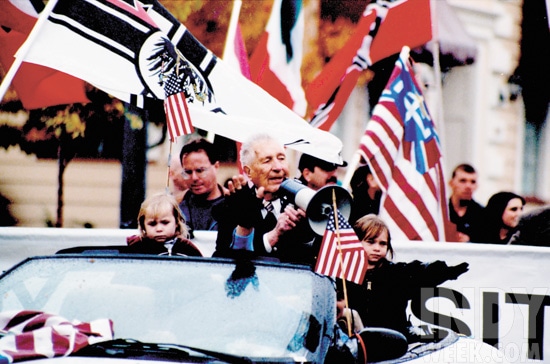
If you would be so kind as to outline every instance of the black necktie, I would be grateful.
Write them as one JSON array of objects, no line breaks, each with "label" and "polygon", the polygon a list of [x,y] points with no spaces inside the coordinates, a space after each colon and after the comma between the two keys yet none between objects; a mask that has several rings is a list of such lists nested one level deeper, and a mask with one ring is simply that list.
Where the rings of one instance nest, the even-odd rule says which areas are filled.
[{"label": "black necktie", "polygon": [[277,220],[273,212],[274,208],[274,207],[271,201],[269,201],[263,200],[263,205],[267,212],[266,216],[264,218],[265,223],[266,221],[266,227],[267,225],[270,229],[274,227],[275,227]]}]

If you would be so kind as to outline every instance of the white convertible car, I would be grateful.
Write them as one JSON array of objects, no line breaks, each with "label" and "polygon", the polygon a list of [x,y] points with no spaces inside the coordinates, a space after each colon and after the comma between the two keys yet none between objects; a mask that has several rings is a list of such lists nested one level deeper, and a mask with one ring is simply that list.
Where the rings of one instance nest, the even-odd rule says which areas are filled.
[{"label": "white convertible car", "polygon": [[441,329],[440,339],[411,346],[387,330],[371,328],[361,334],[362,340],[347,338],[336,322],[336,311],[334,281],[301,266],[259,261],[235,261],[223,259],[135,255],[120,254],[117,249],[93,249],[89,251],[28,258],[5,272],[0,278],[0,363],[23,361],[27,363],[180,363],[333,363],[337,364],[375,362],[400,363],[504,363],[504,359],[496,349],[481,342]]}]

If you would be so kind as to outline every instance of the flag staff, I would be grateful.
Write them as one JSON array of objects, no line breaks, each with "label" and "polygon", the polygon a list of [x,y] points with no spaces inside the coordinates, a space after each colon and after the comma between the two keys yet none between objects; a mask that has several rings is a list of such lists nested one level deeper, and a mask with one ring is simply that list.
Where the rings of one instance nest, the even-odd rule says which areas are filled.
[{"label": "flag staff", "polygon": [[166,190],[166,193],[169,194],[170,190],[169,191],[170,183],[170,174],[172,159],[172,152],[173,142],[174,141],[170,140],[169,145],[168,163],[167,170]]},{"label": "flag staff", "polygon": [[333,188],[332,193],[333,208],[332,206],[335,222],[335,229],[337,236],[337,243],[339,258],[341,277],[343,288],[345,306],[344,311],[344,316],[346,320],[348,329],[348,336],[351,337],[352,333],[351,310],[348,310],[348,314],[346,311],[349,307],[347,295],[347,290],[346,281],[344,273],[343,260],[343,255],[341,247],[341,242],[340,235],[338,213],[335,191]]},{"label": "flag staff", "polygon": [[14,55],[15,59],[0,85],[0,101],[2,100],[21,65],[28,51],[46,20],[51,13],[57,2],[57,0],[49,0],[44,9],[40,14],[36,23],[25,41]]},{"label": "flag staff", "polygon": [[[350,182],[354,172],[357,168],[361,161],[361,155],[357,150],[351,160],[349,164],[344,178],[342,182],[342,186],[347,189],[350,189]],[[403,46],[400,53],[400,58],[408,59],[410,54],[410,48],[407,46]]]}]

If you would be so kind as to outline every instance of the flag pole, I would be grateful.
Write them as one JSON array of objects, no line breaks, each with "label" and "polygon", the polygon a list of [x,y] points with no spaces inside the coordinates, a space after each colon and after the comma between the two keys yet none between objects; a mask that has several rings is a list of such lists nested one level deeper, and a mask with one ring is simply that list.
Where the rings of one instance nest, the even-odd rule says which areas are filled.
[{"label": "flag pole", "polygon": [[336,198],[335,189],[332,189],[332,196],[333,206],[332,208],[334,216],[335,224],[335,228],[337,236],[337,244],[339,255],[340,269],[341,273],[341,277],[343,288],[345,306],[344,311],[344,316],[347,322],[348,332],[348,336],[351,337],[352,335],[352,331],[351,324],[352,326],[351,314],[351,310],[347,311],[350,313],[346,314],[346,309],[349,309],[346,281],[344,274],[343,259],[343,255],[341,247],[341,242],[340,235],[338,214]]},{"label": "flag pole", "polygon": [[20,47],[14,56],[15,57],[14,61],[5,76],[0,85],[0,101],[2,100],[21,65],[27,53],[42,27],[44,23],[52,11],[58,0],[50,0],[40,14],[37,21],[28,36],[26,40]]},{"label": "flag pole", "polygon": [[347,168],[345,176],[342,182],[342,187],[343,187],[349,190],[350,188],[350,183],[354,173],[360,164],[361,160],[361,156],[359,152],[355,152]]},{"label": "flag pole", "polygon": [[231,39],[231,34],[235,34],[237,30],[238,22],[241,8],[242,4],[242,0],[234,0],[233,5],[232,12],[230,17],[224,50],[222,58],[225,62],[229,57],[229,53],[233,50],[233,44],[229,43],[229,47],[227,42]]},{"label": "flag pole", "polygon": [[170,140],[169,145],[169,149],[168,162],[167,171],[166,190],[167,195],[170,191],[169,189],[170,185],[170,173],[172,158],[172,150],[173,142],[174,141]]}]

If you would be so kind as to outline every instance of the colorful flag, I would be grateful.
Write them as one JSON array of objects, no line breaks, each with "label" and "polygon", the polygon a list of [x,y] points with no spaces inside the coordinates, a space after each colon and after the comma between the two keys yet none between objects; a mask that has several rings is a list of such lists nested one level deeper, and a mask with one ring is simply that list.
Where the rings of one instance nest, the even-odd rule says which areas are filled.
[{"label": "colorful flag", "polygon": [[301,0],[275,0],[272,9],[265,31],[261,37],[259,42],[250,59],[251,79],[278,100],[299,115],[303,117],[306,111],[307,105],[304,90],[302,84],[301,70],[303,55],[304,19]]},{"label": "colorful flag", "polygon": [[379,0],[367,6],[353,34],[348,41],[331,59],[321,72],[307,87],[306,96],[313,115],[309,117],[311,124],[323,130],[329,130],[337,119],[355,86],[361,73],[371,65],[393,54],[399,53],[403,46],[416,47],[426,43],[432,38],[430,8],[429,0],[409,0],[387,1]]},{"label": "colorful flag", "polygon": [[240,26],[239,19],[240,10],[242,5],[242,0],[234,0],[233,5],[230,22],[228,28],[223,56],[223,61],[229,66],[239,70],[243,76],[249,79],[251,78],[247,52]]},{"label": "colorful flag", "polygon": [[364,279],[368,264],[366,253],[362,245],[350,224],[341,213],[337,210],[338,220],[338,226],[336,226],[335,218],[333,213],[330,214],[324,236],[321,245],[315,269],[316,273],[338,278],[343,278],[354,283],[361,284]]},{"label": "colorful flag", "polygon": [[[239,21],[240,10],[242,6],[242,0],[234,0],[224,49],[223,60],[229,67],[239,70],[242,75],[248,79],[251,79],[248,57]],[[243,144],[239,142],[236,142],[236,154],[237,158],[236,162],[240,174],[244,174],[243,167],[240,158],[240,151]]]},{"label": "colorful flag", "polygon": [[394,239],[403,240],[445,241],[445,223],[448,219],[446,194],[439,138],[419,86],[417,85],[408,51],[405,47],[396,63],[387,85],[374,109],[359,147],[359,152],[368,163],[382,190],[381,205],[379,215],[388,225]]},{"label": "colorful flag", "polygon": [[81,349],[85,346],[99,342],[113,339],[113,323],[107,319],[99,319],[87,323],[71,322],[59,316],[53,315],[38,311],[5,311],[0,313],[0,328],[8,334],[0,337],[0,363],[10,363],[25,360],[66,356]]},{"label": "colorful flag", "polygon": [[164,103],[168,131],[170,140],[174,142],[178,136],[189,134],[193,133],[194,129],[192,124],[187,105],[186,96],[182,83],[186,80],[173,73],[168,78],[164,83],[164,87],[166,95]]},{"label": "colorful flag", "polygon": [[[24,107],[28,110],[58,105],[89,102],[85,92],[85,82],[81,80],[54,69],[24,62],[20,66],[11,83]],[[5,0],[0,3],[0,62],[5,72],[9,70],[15,59],[15,53],[24,42],[37,20],[38,12],[42,10],[43,6],[42,2],[32,2],[28,0]],[[42,6],[35,9],[37,4]]]},{"label": "colorful flag", "polygon": [[[171,14],[155,0],[147,0],[128,2],[109,0],[59,0],[44,23],[35,41],[30,44],[30,51],[24,59],[64,71],[87,81],[98,88],[124,101],[130,102],[139,107],[145,107],[147,101],[165,99],[165,91],[159,81],[161,77],[165,79],[179,67],[185,72],[185,88],[189,113],[195,127],[241,142],[258,132],[270,133],[288,147],[341,165],[342,142],[332,134],[317,129],[269,95],[266,91],[226,65],[204,46]],[[177,49],[182,56],[178,62]]]}]

